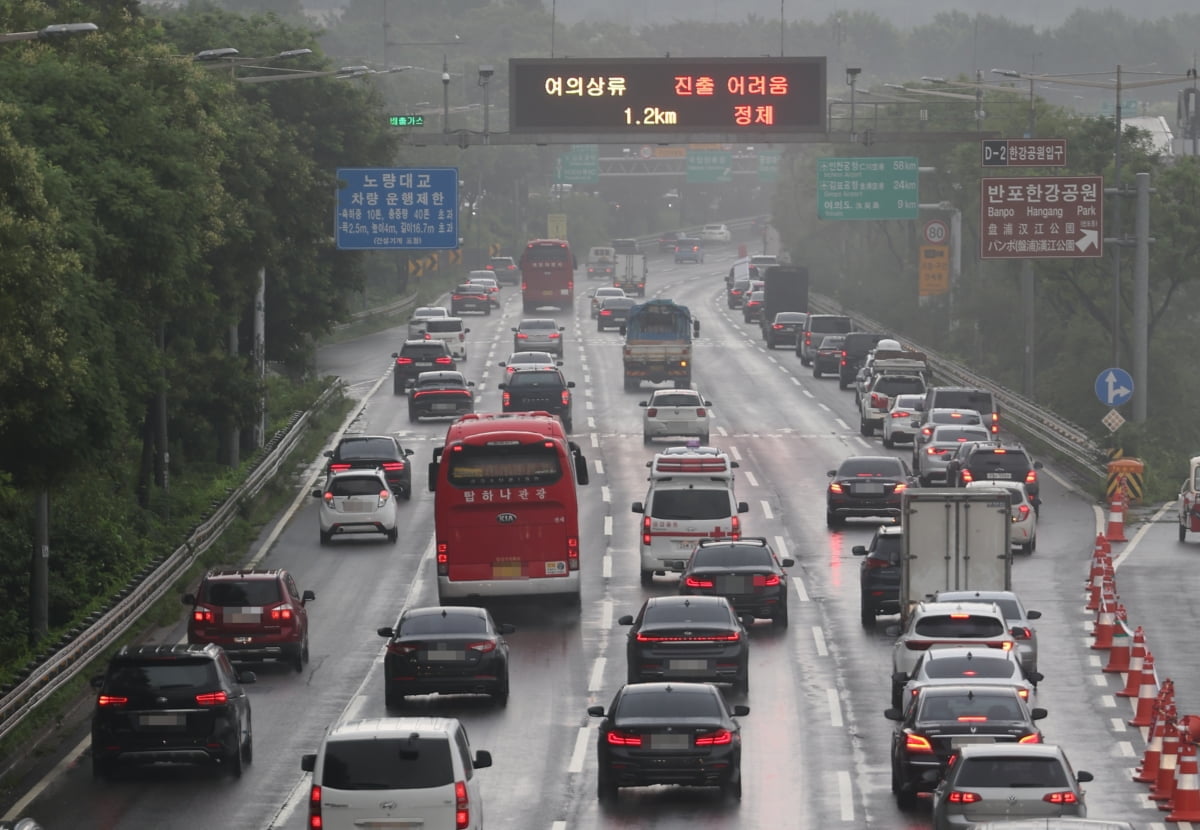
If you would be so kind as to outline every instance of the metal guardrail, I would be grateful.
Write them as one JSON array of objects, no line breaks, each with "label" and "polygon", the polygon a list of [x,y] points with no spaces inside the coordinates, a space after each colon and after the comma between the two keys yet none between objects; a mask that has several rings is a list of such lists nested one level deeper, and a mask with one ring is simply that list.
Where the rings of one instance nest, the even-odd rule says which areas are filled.
[{"label": "metal guardrail", "polygon": [[[969,386],[989,390],[1002,407],[1006,423],[1015,431],[1035,439],[1056,451],[1083,471],[1102,479],[1107,471],[1100,461],[1104,455],[1103,451],[1083,428],[1064,419],[1059,415],[1016,392],[1006,388],[984,376],[973,373],[950,359],[922,345],[904,338],[896,337],[903,344],[925,353],[936,378],[954,385]],[[844,308],[830,298],[814,293],[809,303],[815,312],[846,314],[873,331],[892,331],[892,327],[876,322]]]},{"label": "metal guardrail", "polygon": [[405,296],[385,305],[373,307],[351,313],[351,320],[336,324],[331,328],[339,330],[375,316],[402,312],[416,307],[418,296],[414,293]]},{"label": "metal guardrail", "polygon": [[190,536],[179,548],[133,578],[108,609],[94,613],[85,627],[71,631],[60,640],[49,657],[31,669],[26,676],[0,698],[0,739],[4,738],[27,716],[49,697],[62,688],[86,666],[99,657],[184,575],[198,557],[214,543],[235,517],[244,501],[257,495],[277,473],[305,432],[314,414],[324,406],[340,387],[340,381],[327,388],[309,410],[295,413],[286,428],[278,431],[264,448],[262,455],[241,484],[210,515],[194,528]]}]

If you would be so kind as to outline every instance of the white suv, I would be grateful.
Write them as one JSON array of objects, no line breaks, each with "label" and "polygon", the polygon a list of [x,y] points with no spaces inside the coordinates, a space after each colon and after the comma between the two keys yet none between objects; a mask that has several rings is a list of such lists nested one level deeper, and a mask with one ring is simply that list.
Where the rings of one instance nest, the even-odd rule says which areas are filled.
[{"label": "white suv", "polygon": [[415,309],[408,323],[408,339],[416,339],[422,337],[427,321],[431,319],[443,319],[450,316],[448,309],[438,306],[420,307]]},{"label": "white suv", "polygon": [[643,443],[648,446],[655,438],[672,437],[698,438],[702,445],[708,444],[710,433],[710,413],[711,401],[705,400],[697,391],[689,389],[661,389],[653,392],[649,401],[643,401],[638,404],[645,409],[643,421]]},{"label": "white suv", "polygon": [[723,224],[708,224],[703,227],[701,234],[701,238],[706,242],[731,242],[731,232],[727,226]]},{"label": "white suv", "polygon": [[331,830],[352,830],[363,827],[420,827],[426,830],[480,830],[484,825],[479,783],[473,771],[493,765],[490,753],[482,749],[472,754],[466,731],[458,719],[442,717],[360,719],[336,725],[325,736],[317,753],[302,755],[301,768],[312,773],[307,826]]},{"label": "white suv", "polygon": [[432,340],[441,340],[446,343],[453,358],[457,361],[467,361],[467,349],[465,341],[465,334],[470,332],[469,328],[465,327],[463,319],[459,317],[448,317],[426,320],[424,328],[424,338]]},{"label": "white suv", "polygon": [[323,501],[319,509],[320,543],[326,546],[337,535],[381,533],[393,544],[398,540],[396,499],[382,469],[352,469],[342,472],[330,473],[324,486],[311,491],[312,496]]}]

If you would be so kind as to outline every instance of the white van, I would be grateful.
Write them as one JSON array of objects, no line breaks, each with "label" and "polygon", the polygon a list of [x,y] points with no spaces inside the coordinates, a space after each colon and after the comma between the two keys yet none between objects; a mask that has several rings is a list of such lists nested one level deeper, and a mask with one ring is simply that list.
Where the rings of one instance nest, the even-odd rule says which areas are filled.
[{"label": "white van", "polygon": [[467,349],[465,341],[465,334],[470,332],[469,328],[464,327],[464,319],[457,317],[428,319],[424,324],[422,338],[440,340],[446,343],[452,355],[456,361],[465,361],[467,357]]},{"label": "white van", "polygon": [[644,502],[633,502],[632,511],[643,515],[639,537],[641,583],[651,585],[655,573],[682,572],[699,539],[724,538],[739,539],[741,534],[739,513],[749,512],[749,504],[735,500],[733,470],[737,465],[728,455],[714,447],[676,447],[656,455],[648,465],[651,469],[649,489]]},{"label": "white van", "polygon": [[472,755],[466,731],[458,719],[441,717],[399,717],[358,720],[335,725],[325,736],[317,753],[302,755],[301,768],[312,773],[307,826],[331,830],[356,830],[363,827],[418,827],[427,830],[482,829],[483,815],[479,784],[473,771],[493,765],[490,753],[481,749]]}]

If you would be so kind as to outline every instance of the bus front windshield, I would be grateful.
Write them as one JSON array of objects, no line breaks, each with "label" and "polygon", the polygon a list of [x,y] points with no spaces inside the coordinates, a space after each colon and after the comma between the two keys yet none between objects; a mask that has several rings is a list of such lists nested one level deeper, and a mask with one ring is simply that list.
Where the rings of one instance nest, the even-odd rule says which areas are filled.
[{"label": "bus front windshield", "polygon": [[528,444],[476,445],[462,444],[452,448],[445,455],[445,462],[448,466],[447,477],[451,485],[461,488],[544,485],[555,484],[564,475],[558,447],[539,442]]}]

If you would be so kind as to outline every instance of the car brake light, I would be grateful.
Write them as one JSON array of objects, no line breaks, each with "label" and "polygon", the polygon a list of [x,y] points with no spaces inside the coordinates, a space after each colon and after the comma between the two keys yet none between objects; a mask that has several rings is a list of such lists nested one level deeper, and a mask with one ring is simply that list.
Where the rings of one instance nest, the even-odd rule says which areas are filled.
[{"label": "car brake light", "polygon": [[842,485],[836,482],[834,482],[829,485],[830,492],[838,494],[841,494],[845,491]]},{"label": "car brake light", "polygon": [[[1011,651],[1014,645],[1013,641],[1005,641],[998,646],[1004,651]],[[989,644],[989,647],[996,647],[995,644]]]},{"label": "car brake light", "polygon": [[397,365],[411,365],[414,361],[408,357],[399,357],[396,361]]},{"label": "car brake light", "polygon": [[722,728],[713,732],[701,734],[696,736],[694,742],[695,746],[714,746],[731,744],[733,739],[732,733],[730,730]]},{"label": "car brake light", "polygon": [[870,570],[889,567],[890,563],[889,561],[881,558],[868,557],[863,560],[863,569]]},{"label": "car brake light", "polygon": [[688,588],[714,588],[714,581],[711,579],[705,579],[699,578],[693,575],[690,575],[685,578],[684,583]]},{"label": "car brake light", "polygon": [[467,649],[479,653],[487,653],[492,651],[496,648],[496,644],[494,641],[486,640],[469,643],[466,646]]},{"label": "car brake light", "polygon": [[322,790],[320,785],[312,785],[310,789],[309,806],[309,818],[308,827],[312,830],[321,830],[323,823],[321,810]]},{"label": "car brake light", "polygon": [[100,707],[119,707],[128,704],[128,697],[122,696],[100,694],[97,699],[97,705]]},{"label": "car brake light", "polygon": [[519,332],[515,335],[517,339],[528,339],[529,335],[526,333]]},{"label": "car brake light", "polygon": [[731,530],[730,537],[735,541],[740,539],[740,517],[736,516],[731,516]]},{"label": "car brake light", "polygon": [[1037,484],[1037,474],[1036,470],[1030,469],[1026,475],[1025,480],[1025,484]]},{"label": "car brake light", "polygon": [[970,615],[963,613],[953,613],[949,615],[951,619],[970,619]]},{"label": "car brake light", "polygon": [[888,405],[888,400],[887,396],[872,392],[870,404],[872,408],[881,409],[886,409]]},{"label": "car brake light", "polygon": [[907,411],[901,410],[894,410],[890,413],[890,417],[894,419],[907,418],[911,418],[911,413]]},{"label": "car brake light", "polygon": [[455,786],[456,810],[455,814],[456,824],[456,830],[464,830],[469,826],[470,822],[469,799],[467,789],[464,781],[456,781]]},{"label": "car brake light", "polygon": [[502,406],[506,408],[511,405],[511,395],[509,391],[504,391],[502,397]]},{"label": "car brake light", "polygon": [[551,332],[549,335],[550,339],[557,339],[561,337],[561,334],[558,332]]},{"label": "car brake light", "polygon": [[439,365],[452,365],[453,362],[451,357],[446,356],[441,356],[436,359],[435,363]]},{"label": "car brake light", "polygon": [[977,793],[965,791],[955,790],[948,794],[947,799],[948,803],[963,804],[979,803],[983,798]]},{"label": "car brake light", "polygon": [[1078,803],[1078,796],[1071,790],[1046,794],[1042,800],[1052,804],[1074,804]]},{"label": "car brake light", "polygon": [[642,737],[637,734],[624,732],[616,730],[612,730],[607,734],[606,739],[610,745],[623,746],[642,746]]},{"label": "car brake light", "polygon": [[329,469],[331,473],[338,473],[347,471],[351,469],[351,464],[347,463],[334,463],[330,465]]},{"label": "car brake light", "polygon": [[396,472],[403,471],[405,467],[405,462],[401,461],[389,461],[381,463],[381,467],[387,472]]},{"label": "car brake light", "polygon": [[414,654],[422,648],[422,644],[418,642],[403,642],[401,643],[389,643],[387,647],[387,651],[392,654],[399,656],[408,656]]},{"label": "car brake light", "polygon": [[740,640],[740,632],[734,631],[721,634],[709,634],[678,636],[674,635],[665,635],[661,636],[649,635],[639,632],[635,639],[639,642],[736,642]]},{"label": "car brake light", "polygon": [[970,723],[982,723],[988,721],[988,717],[984,716],[963,715],[956,718],[957,722]]},{"label": "car brake light", "polygon": [[697,417],[702,418],[706,417],[707,414],[705,408],[697,408],[696,413]]},{"label": "car brake light", "polygon": [[775,574],[762,575],[753,575],[753,587],[767,587],[778,586],[781,582],[779,575]]},{"label": "car brake light", "polygon": [[1028,700],[1029,694],[1029,689],[1023,688],[1018,690],[1018,695],[1023,699]]},{"label": "car brake light", "polygon": [[905,748],[908,752],[921,753],[932,753],[933,749],[929,740],[924,736],[913,734],[907,734],[905,741]]},{"label": "car brake light", "polygon": [[379,491],[378,498],[377,507],[381,507],[386,504],[391,494],[389,489],[385,488]]},{"label": "car brake light", "polygon": [[1032,639],[1032,631],[1027,627],[1018,627],[1013,629],[1014,635],[1017,639]]},{"label": "car brake light", "polygon": [[648,516],[644,516],[642,523],[642,545],[651,545],[652,539],[650,530],[651,528],[651,518]]},{"label": "car brake light", "polygon": [[220,705],[224,704],[228,702],[228,697],[225,691],[218,691],[214,692],[197,694],[195,698],[196,703],[201,706]]},{"label": "car brake light", "polygon": [[426,332],[423,339],[428,340],[426,341],[431,340],[433,339],[431,334],[427,332]]},{"label": "car brake light", "polygon": [[296,618],[293,607],[289,605],[283,605],[269,610],[269,618],[274,621],[285,621],[289,622]]},{"label": "car brake light", "polygon": [[570,405],[570,394],[569,390],[565,389],[561,391],[561,405],[565,407]]},{"label": "car brake light", "polygon": [[894,486],[893,493],[900,493],[906,490],[908,485],[902,482],[898,483]]},{"label": "car brake light", "polygon": [[193,610],[192,618],[193,622],[211,624],[215,622],[215,617],[213,609],[209,608],[202,608],[198,607]]},{"label": "car brake light", "polygon": [[[1042,742],[1040,733],[1035,733],[1023,737],[1019,739],[1018,743],[1023,744],[1039,744]],[[1028,690],[1020,690],[1026,698],[1028,695]]]},{"label": "car brake light", "polygon": [[600,316],[611,316],[612,312],[611,310],[607,309],[602,309],[599,313]]},{"label": "car brake light", "polygon": [[973,477],[970,471],[966,469],[962,469],[960,472],[963,483],[969,483],[973,481]]},{"label": "car brake light", "polygon": [[778,331],[783,329],[785,325],[778,323],[774,323],[772,326],[773,329]]},{"label": "car brake light", "polygon": [[949,451],[945,448],[935,447],[930,447],[925,451],[930,455],[944,455]]}]

